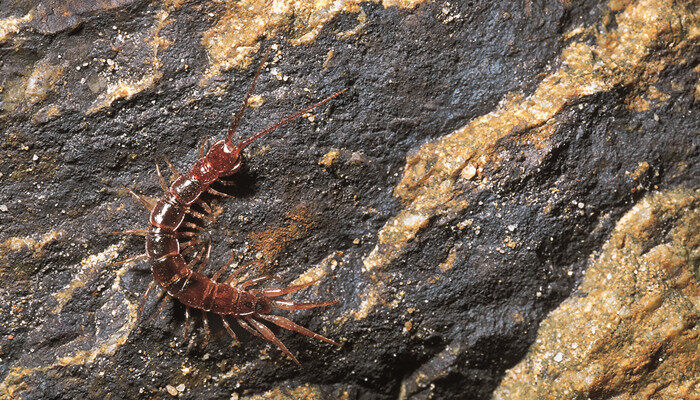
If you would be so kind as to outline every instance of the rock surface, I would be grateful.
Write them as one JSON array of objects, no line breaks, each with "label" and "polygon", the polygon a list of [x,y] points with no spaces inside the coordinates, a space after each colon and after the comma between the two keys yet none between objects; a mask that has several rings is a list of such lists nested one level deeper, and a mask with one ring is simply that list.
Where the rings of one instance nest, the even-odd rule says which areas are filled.
[{"label": "rock surface", "polygon": [[643,199],[619,221],[610,239],[603,247],[601,253],[587,270],[575,297],[566,300],[540,324],[537,338],[525,359],[508,372],[495,394],[494,399],[530,399],[547,397],[561,399],[598,398],[633,399],[689,399],[697,396],[700,389],[700,364],[698,320],[700,316],[700,286],[697,279],[700,260],[700,191],[679,191],[662,194],[654,194]]},{"label": "rock surface", "polygon": [[[465,399],[561,397],[636,398],[697,391],[697,356],[690,350],[697,341],[697,217],[699,102],[697,11],[691,1],[658,0],[561,2],[471,1],[269,1],[14,0],[0,6],[0,330],[0,399],[135,398],[230,399]],[[242,345],[233,347],[219,320],[213,317],[214,339],[204,348],[201,322],[183,342],[184,309],[171,300],[157,319],[136,321],[139,300],[152,279],[146,262],[110,264],[143,253],[143,238],[114,236],[109,232],[146,227],[147,215],[120,184],[154,197],[160,195],[153,160],[167,156],[178,169],[190,168],[204,139],[223,135],[266,48],[273,48],[238,135],[246,136],[338,90],[349,88],[340,98],[249,146],[245,165],[227,199],[212,198],[216,221],[208,226],[214,244],[207,274],[214,274],[234,250],[238,264],[258,260],[287,283],[321,279],[317,285],[291,297],[302,300],[340,299],[336,306],[288,314],[292,320],[342,343],[338,348],[282,330],[278,335],[302,363],[300,369],[273,347],[237,330]],[[147,316],[156,314],[155,295],[144,307]],[[631,262],[614,263],[614,254]],[[601,330],[581,332],[595,323]]]}]

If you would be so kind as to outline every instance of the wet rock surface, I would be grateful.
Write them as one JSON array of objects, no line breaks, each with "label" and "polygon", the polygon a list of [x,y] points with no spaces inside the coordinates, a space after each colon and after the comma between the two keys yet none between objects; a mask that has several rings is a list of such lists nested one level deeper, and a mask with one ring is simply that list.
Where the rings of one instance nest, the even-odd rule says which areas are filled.
[{"label": "wet rock surface", "polygon": [[[697,376],[697,361],[687,347],[697,344],[697,217],[699,100],[697,26],[690,1],[582,2],[445,2],[439,1],[327,2],[103,1],[18,1],[0,6],[0,308],[0,398],[205,398],[480,399],[560,395],[606,398],[696,389],[697,381],[676,376],[672,363]],[[223,135],[249,84],[261,55],[270,44],[274,47],[239,133],[242,138],[344,87],[350,89],[336,100],[253,144],[246,152],[246,165],[227,192],[236,198],[211,198],[216,221],[208,226],[214,244],[207,274],[214,274],[234,250],[237,263],[259,260],[286,283],[320,279],[320,283],[291,298],[312,301],[338,298],[332,307],[291,313],[290,319],[341,343],[339,349],[288,331],[275,331],[302,363],[300,369],[273,347],[237,330],[242,345],[233,347],[218,318],[212,318],[214,338],[204,349],[201,322],[183,343],[184,309],[171,300],[157,319],[155,294],[146,304],[144,322],[136,319],[139,299],[152,279],[146,262],[107,265],[143,253],[143,238],[107,235],[114,231],[146,227],[147,214],[120,185],[154,197],[160,196],[153,158],[166,156],[182,171],[196,161],[201,140]],[[629,310],[616,320],[624,329],[577,336],[609,352],[606,357],[562,348],[589,317],[592,324],[613,321],[597,308],[610,306],[601,296],[611,293]],[[654,284],[606,288],[606,281],[633,281],[631,264],[608,259],[615,245],[629,257],[656,257],[644,277]],[[627,366],[612,366],[631,354],[645,354]],[[584,309],[579,320],[566,315],[567,306]],[[636,301],[653,297],[648,308]],[[627,337],[650,332],[637,342]],[[672,382],[654,389],[652,382]]]}]

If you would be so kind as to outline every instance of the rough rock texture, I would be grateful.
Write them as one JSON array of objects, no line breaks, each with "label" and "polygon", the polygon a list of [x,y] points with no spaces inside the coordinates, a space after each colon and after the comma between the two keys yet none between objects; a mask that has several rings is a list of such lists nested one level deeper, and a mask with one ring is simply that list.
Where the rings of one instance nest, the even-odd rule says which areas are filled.
[{"label": "rough rock texture", "polygon": [[[697,9],[691,1],[652,0],[563,2],[386,0],[382,1],[14,0],[0,6],[0,399],[138,398],[485,399],[519,393],[526,398],[586,395],[592,398],[661,397],[673,390],[693,394],[698,362],[691,348],[697,344],[697,231],[699,58]],[[234,348],[219,321],[213,317],[215,338],[204,349],[201,325],[183,342],[184,309],[170,300],[158,319],[136,321],[139,300],[152,278],[145,262],[110,264],[143,253],[143,238],[107,235],[114,231],[145,227],[147,215],[120,184],[154,197],[160,195],[153,158],[166,156],[181,170],[197,160],[200,141],[223,134],[249,84],[263,50],[275,45],[239,133],[241,138],[344,87],[350,90],[328,105],[260,140],[247,150],[245,167],[228,191],[234,199],[212,198],[216,221],[207,227],[215,241],[207,274],[218,270],[234,249],[239,264],[257,259],[287,283],[321,279],[319,284],[291,298],[309,300],[340,299],[335,306],[289,314],[291,319],[342,343],[338,348],[286,331],[276,332],[303,364],[300,369],[273,347],[237,330],[242,344]],[[561,318],[560,305],[593,315],[590,323],[621,328],[576,334],[583,321]],[[614,251],[649,263],[649,270],[634,283],[631,264],[610,262]],[[144,308],[147,316],[156,312],[154,295]],[[649,233],[634,227],[635,219],[649,224]],[[604,313],[616,304],[627,315]],[[606,288],[613,279],[631,286]],[[644,210],[655,210],[659,215],[634,217]]]},{"label": "rough rock texture", "polygon": [[700,318],[700,286],[697,279],[700,260],[700,191],[679,191],[647,196],[619,221],[610,239],[602,248],[602,252],[587,270],[576,296],[563,302],[540,326],[537,339],[522,362],[509,371],[493,399],[530,399],[547,397],[561,399],[598,398],[633,399],[690,399],[700,394],[700,330],[697,323]]}]

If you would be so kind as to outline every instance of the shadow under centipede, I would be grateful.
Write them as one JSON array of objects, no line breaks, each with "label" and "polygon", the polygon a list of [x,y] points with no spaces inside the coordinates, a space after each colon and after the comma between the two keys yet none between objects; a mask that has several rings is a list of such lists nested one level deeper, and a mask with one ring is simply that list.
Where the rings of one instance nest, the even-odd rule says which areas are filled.
[{"label": "shadow under centipede", "polygon": [[227,177],[223,177],[213,184],[211,187],[218,191],[234,197],[236,199],[227,198],[221,199],[221,197],[213,196],[214,197],[225,203],[228,200],[244,200],[254,195],[257,191],[256,182],[258,179],[257,175],[250,170],[245,158],[243,158],[241,167],[235,176]]}]

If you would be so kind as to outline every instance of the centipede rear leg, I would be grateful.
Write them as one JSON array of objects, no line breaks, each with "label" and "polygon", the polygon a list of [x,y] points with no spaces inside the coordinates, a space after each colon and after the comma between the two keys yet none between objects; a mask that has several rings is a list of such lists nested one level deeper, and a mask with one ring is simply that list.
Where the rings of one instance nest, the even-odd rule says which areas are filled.
[{"label": "centipede rear leg", "polygon": [[309,337],[329,343],[338,346],[338,343],[308,329],[293,322],[287,318],[281,316],[275,315],[270,315],[261,314],[259,317],[271,322],[282,328],[300,333]]},{"label": "centipede rear leg", "polygon": [[247,317],[246,320],[248,322],[257,330],[264,339],[274,344],[284,353],[290,358],[299,366],[301,366],[300,362],[296,358],[278,338],[274,334],[269,328],[260,322],[251,317]]}]

